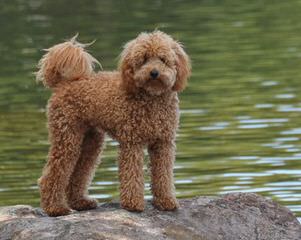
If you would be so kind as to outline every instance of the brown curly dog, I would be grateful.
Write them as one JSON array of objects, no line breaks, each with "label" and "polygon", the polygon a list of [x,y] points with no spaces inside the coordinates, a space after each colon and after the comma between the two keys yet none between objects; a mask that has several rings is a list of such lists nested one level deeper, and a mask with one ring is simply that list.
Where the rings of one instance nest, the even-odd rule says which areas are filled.
[{"label": "brown curly dog", "polygon": [[142,33],[135,39],[126,44],[120,58],[119,71],[108,72],[104,71],[94,72],[94,66],[99,62],[84,50],[85,45],[76,42],[75,38],[47,49],[47,52],[40,61],[36,79],[43,81],[45,86],[51,88],[53,92],[48,104],[48,117],[49,137],[51,145],[47,163],[39,180],[41,199],[41,205],[48,215],[53,216],[65,215],[70,213],[71,209],[82,210],[97,208],[97,201],[88,197],[88,187],[94,174],[95,169],[99,162],[98,157],[103,146],[105,132],[119,143],[119,157],[120,201],[123,208],[132,211],[144,211],[144,182],[143,169],[144,155],[143,148],[147,147],[150,159],[151,177],[152,181],[151,188],[153,195],[153,205],[161,210],[174,210],[179,206],[175,197],[173,179],[173,167],[175,155],[175,139],[179,118],[178,100],[177,93],[185,88],[187,80],[190,74],[190,62],[181,45],[166,34],[160,31],[155,31],[151,33]]}]

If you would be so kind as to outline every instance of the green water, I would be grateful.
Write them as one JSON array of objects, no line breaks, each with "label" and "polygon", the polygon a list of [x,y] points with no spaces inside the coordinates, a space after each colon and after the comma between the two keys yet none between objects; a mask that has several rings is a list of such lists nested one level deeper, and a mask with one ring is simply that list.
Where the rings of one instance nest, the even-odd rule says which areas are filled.
[{"label": "green water", "polygon": [[[0,2],[0,195],[0,205],[19,204],[39,205],[39,195],[36,183],[46,159],[48,148],[45,112],[45,105],[51,92],[36,84],[32,73],[43,49],[79,32],[81,41],[87,42],[97,40],[90,50],[95,57],[99,59],[105,69],[115,69],[122,45],[142,31],[158,28],[172,35],[184,43],[193,63],[193,73],[187,90],[180,95],[182,112],[180,129],[178,133],[175,178],[178,198],[182,198],[200,195],[217,195],[234,191],[255,192],[271,198],[287,206],[300,217],[301,213],[301,22],[301,1],[246,0],[158,1],[92,1],[8,0]],[[98,169],[90,190],[91,195],[102,201],[118,198],[118,186],[116,156],[116,143],[107,138],[107,145],[103,158],[103,163]],[[149,183],[146,187],[146,197],[150,198]]]}]

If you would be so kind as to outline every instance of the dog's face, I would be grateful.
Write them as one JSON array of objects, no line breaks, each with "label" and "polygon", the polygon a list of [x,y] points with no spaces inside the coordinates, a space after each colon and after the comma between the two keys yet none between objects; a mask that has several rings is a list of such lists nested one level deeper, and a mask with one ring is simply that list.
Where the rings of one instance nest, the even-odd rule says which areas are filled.
[{"label": "dog's face", "polygon": [[122,75],[122,84],[128,92],[135,93],[142,89],[149,93],[151,95],[160,95],[163,93],[170,91],[180,91],[185,88],[190,72],[190,63],[189,58],[180,44],[164,33],[159,31],[156,31],[151,33],[142,33],[135,39],[126,44],[121,55],[120,64],[120,68]]}]

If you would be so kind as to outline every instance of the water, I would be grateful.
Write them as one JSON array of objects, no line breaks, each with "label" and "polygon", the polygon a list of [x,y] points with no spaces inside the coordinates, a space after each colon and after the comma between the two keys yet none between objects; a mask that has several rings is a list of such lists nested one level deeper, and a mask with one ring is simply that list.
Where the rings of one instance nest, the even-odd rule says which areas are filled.
[{"label": "water", "polygon": [[[230,192],[255,192],[273,199],[290,208],[297,216],[301,217],[301,73],[300,69],[301,59],[301,1],[244,0],[162,1],[117,1],[92,1],[88,4],[78,0],[64,1],[11,0],[0,2],[0,22],[1,28],[0,55],[0,205],[19,204],[31,204],[35,206],[39,205],[39,196],[36,181],[45,162],[48,149],[45,108],[50,92],[35,83],[32,73],[43,49],[79,32],[81,41],[87,42],[97,40],[90,50],[96,58],[100,60],[105,69],[114,69],[123,44],[141,31],[159,28],[185,43],[187,51],[192,58],[193,74],[187,90],[181,94],[181,124],[177,140],[177,158],[175,170],[175,178],[178,198],[184,198],[199,195],[217,195]],[[118,198],[118,186],[116,156],[116,143],[107,138],[107,147],[103,157],[103,163],[98,169],[90,191],[91,195],[102,201]],[[146,184],[146,198],[150,197],[149,184]]]}]

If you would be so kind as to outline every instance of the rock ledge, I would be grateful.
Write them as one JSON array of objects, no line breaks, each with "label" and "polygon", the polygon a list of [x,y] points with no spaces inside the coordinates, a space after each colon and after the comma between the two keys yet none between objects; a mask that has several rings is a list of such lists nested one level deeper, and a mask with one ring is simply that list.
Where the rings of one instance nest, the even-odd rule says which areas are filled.
[{"label": "rock ledge", "polygon": [[217,197],[199,197],[180,201],[181,208],[174,212],[162,212],[154,209],[149,203],[143,213],[132,213],[119,208],[119,203],[107,203],[99,205],[98,209],[84,212],[75,212],[71,215],[54,218],[46,216],[39,208],[23,205],[4,207],[0,208],[0,240],[16,239],[51,240],[57,239],[64,240],[70,239],[75,240],[85,239],[90,240],[118,240],[138,239],[148,240],[175,239],[218,240],[301,240],[301,225],[291,212],[286,208],[281,206],[275,202],[251,193],[232,193]]}]

